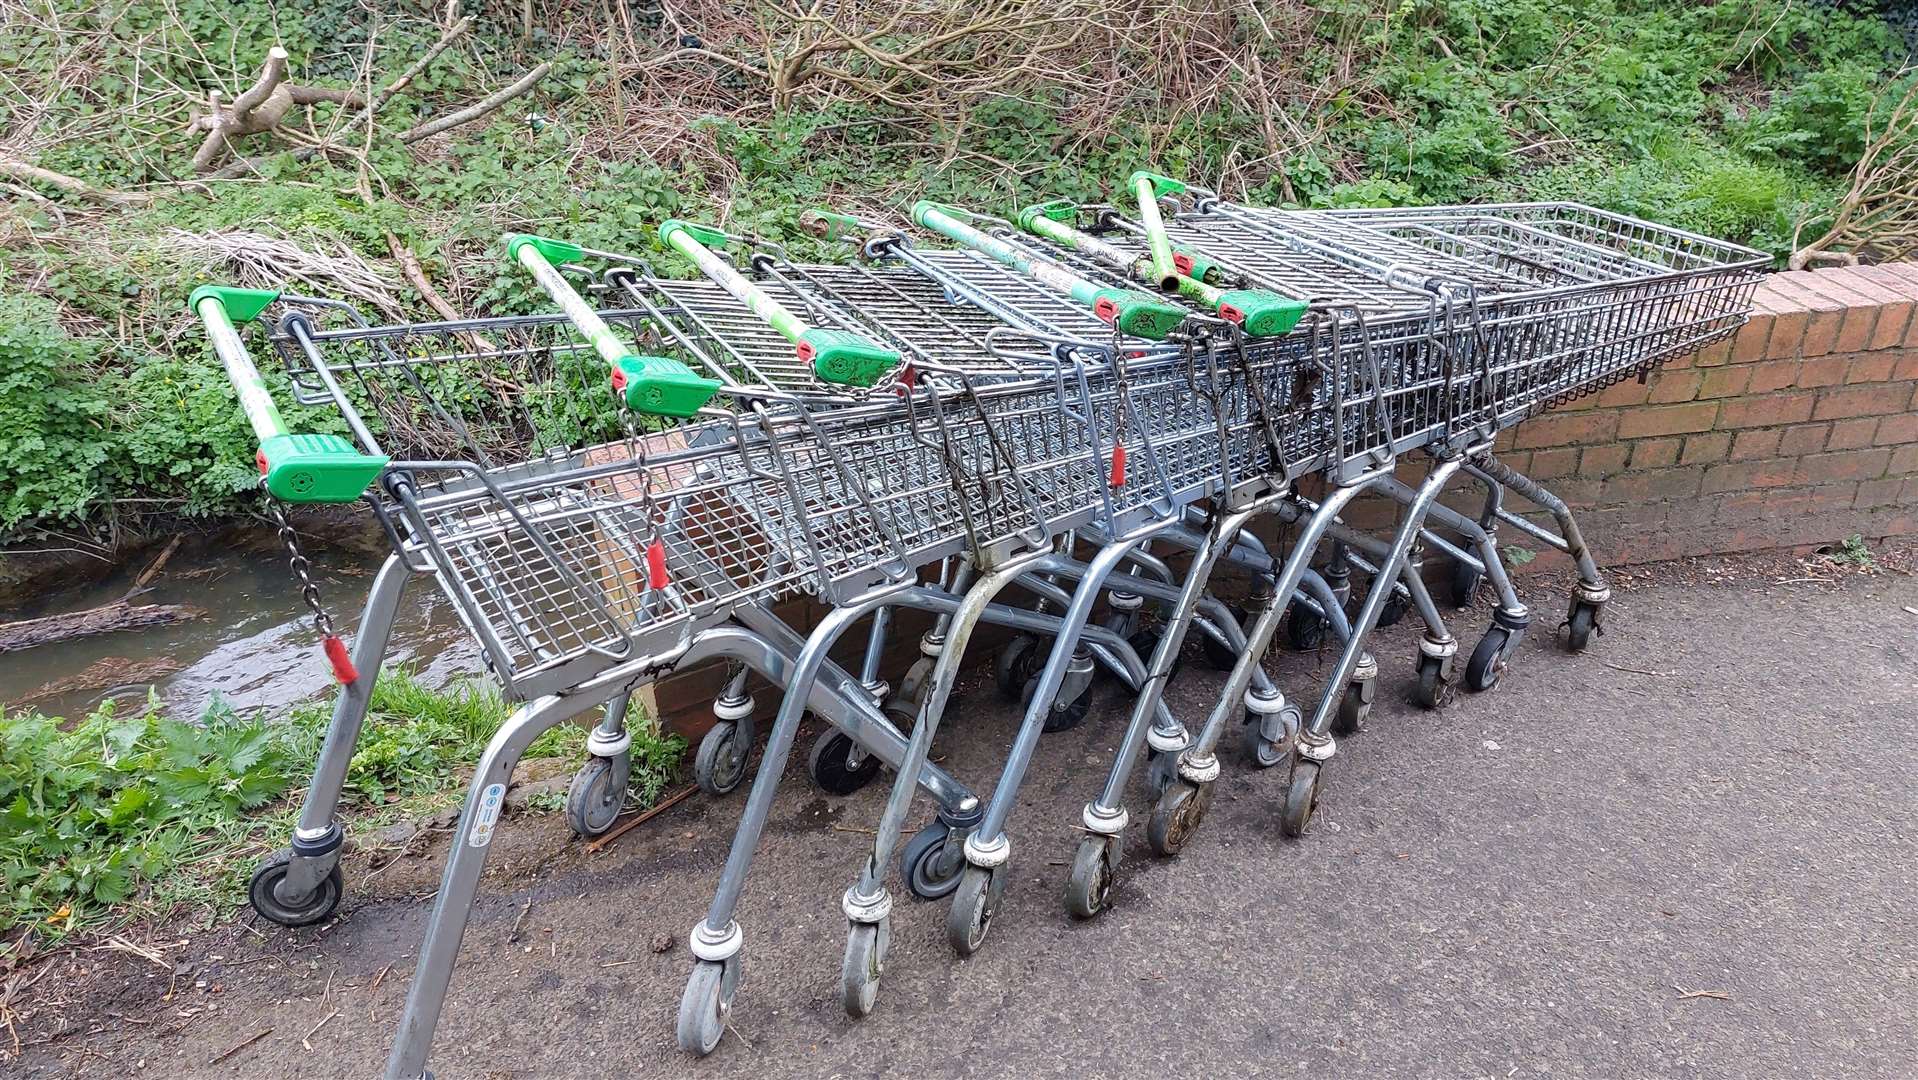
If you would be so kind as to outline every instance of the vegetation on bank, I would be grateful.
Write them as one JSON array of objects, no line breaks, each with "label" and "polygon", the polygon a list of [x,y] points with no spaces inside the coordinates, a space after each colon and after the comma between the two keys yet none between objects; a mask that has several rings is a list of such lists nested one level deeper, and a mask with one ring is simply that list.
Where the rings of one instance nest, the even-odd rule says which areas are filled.
[{"label": "vegetation on bank", "polygon": [[[194,284],[214,280],[350,297],[379,320],[529,310],[537,301],[496,250],[501,232],[527,229],[652,256],[664,272],[685,272],[658,249],[652,229],[674,213],[778,238],[803,258],[848,256],[795,230],[799,210],[822,201],[890,217],[920,193],[1003,211],[1044,196],[1103,200],[1129,170],[1146,164],[1264,204],[1329,206],[1570,197],[1785,253],[1832,218],[1908,49],[1881,19],[1862,10],[1794,0],[1325,0],[1315,3],[1179,0],[1135,10],[1088,0],[984,0],[977,4],[841,5],[830,17],[795,3],[465,4],[471,24],[423,67],[460,5],[414,4],[0,0],[0,539],[45,530],[93,530],[142,513],[218,515],[252,507],[252,441],[181,300]],[[272,132],[235,137],[217,168],[195,171],[208,92],[241,93],[274,43],[286,48],[294,80],[371,100],[297,105]],[[425,137],[421,127],[534,75],[531,90],[474,121]]]},{"label": "vegetation on bank", "polygon": [[[298,707],[282,722],[239,716],[218,699],[194,721],[168,717],[155,700],[136,714],[122,716],[111,702],[75,723],[33,712],[0,714],[0,962],[6,955],[129,921],[183,912],[197,920],[244,903],[245,884],[258,855],[285,844],[298,811],[298,789],[314,761],[330,715],[326,703]],[[378,681],[365,730],[350,766],[342,810],[355,834],[458,806],[467,773],[507,711],[498,694],[477,683],[432,690],[403,669],[387,669]],[[675,775],[684,741],[642,725],[633,730],[631,800],[642,807],[656,801]],[[567,724],[537,739],[526,758],[558,757],[571,766],[584,759],[585,729]]]}]

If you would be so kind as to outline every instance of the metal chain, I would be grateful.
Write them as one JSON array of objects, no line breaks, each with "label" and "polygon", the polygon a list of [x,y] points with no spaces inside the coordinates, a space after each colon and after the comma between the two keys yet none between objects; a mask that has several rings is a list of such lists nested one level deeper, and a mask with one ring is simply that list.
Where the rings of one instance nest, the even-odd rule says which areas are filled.
[{"label": "metal chain", "polygon": [[295,532],[288,521],[280,502],[269,493],[263,477],[260,485],[262,496],[270,516],[275,524],[279,538],[287,551],[289,569],[299,584],[300,597],[312,613],[315,628],[325,639],[336,636],[332,619],[323,604],[317,584],[312,579],[310,561],[300,549]]}]

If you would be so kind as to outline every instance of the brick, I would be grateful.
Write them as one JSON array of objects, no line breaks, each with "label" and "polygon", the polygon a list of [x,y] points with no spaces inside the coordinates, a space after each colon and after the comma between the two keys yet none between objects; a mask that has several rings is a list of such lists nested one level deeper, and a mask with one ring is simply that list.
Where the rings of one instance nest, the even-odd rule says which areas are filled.
[{"label": "brick", "polygon": [[1573,447],[1536,450],[1532,455],[1531,468],[1525,471],[1533,478],[1542,482],[1573,474],[1577,470],[1580,451]]},{"label": "brick", "polygon": [[1833,423],[1824,447],[1829,450],[1842,450],[1857,449],[1872,446],[1879,421],[1877,417],[1858,417]]},{"label": "brick", "polygon": [[1745,392],[1757,394],[1768,393],[1792,386],[1796,380],[1801,365],[1793,360],[1765,361],[1747,365],[1741,365],[1731,370],[1743,370],[1750,372]]},{"label": "brick", "polygon": [[1860,482],[1853,504],[1854,508],[1863,509],[1894,505],[1900,503],[1900,494],[1907,481],[1902,475],[1888,478]]},{"label": "brick", "polygon": [[1703,476],[1700,492],[1706,494],[1783,486],[1793,483],[1797,468],[1796,460],[1763,459],[1754,461],[1714,465],[1707,468]]},{"label": "brick", "polygon": [[1847,310],[1833,350],[1841,352],[1858,352],[1869,348],[1879,318],[1888,305],[1898,303],[1897,295],[1851,268],[1842,267],[1820,272],[1812,277],[1811,284],[1816,290],[1847,305]]},{"label": "brick", "polygon": [[1736,333],[1733,339],[1729,360],[1733,363],[1752,362],[1766,358],[1774,319],[1771,315],[1754,312],[1748,320]]},{"label": "brick", "polygon": [[1515,428],[1514,448],[1526,449],[1555,446],[1606,443],[1617,437],[1620,413],[1606,410],[1569,414],[1545,414],[1527,421]]},{"label": "brick", "polygon": [[1734,396],[1744,393],[1752,376],[1752,365],[1713,369],[1704,373],[1700,381],[1696,396],[1700,400]]},{"label": "brick", "polygon": [[1794,482],[1801,484],[1817,484],[1875,479],[1884,475],[1893,452],[1884,448],[1850,450],[1812,455],[1798,459]]},{"label": "brick", "polygon": [[1680,434],[1711,429],[1717,420],[1719,407],[1716,402],[1708,402],[1628,410],[1620,415],[1617,435],[1621,438],[1635,438],[1660,435]]},{"label": "brick", "polygon": [[1517,444],[1519,428],[1506,428],[1498,433],[1494,438],[1494,451],[1508,451],[1514,448]]},{"label": "brick", "polygon": [[1697,467],[1669,468],[1619,474],[1608,479],[1604,485],[1602,499],[1606,504],[1629,504],[1684,499],[1689,499],[1699,494],[1704,470]]},{"label": "brick", "polygon": [[1731,335],[1706,347],[1689,357],[1680,359],[1688,362],[1690,367],[1707,368],[1725,365],[1730,361],[1733,342]]},{"label": "brick", "polygon": [[1848,268],[1848,272],[1876,286],[1893,298],[1881,311],[1869,346],[1874,349],[1887,348],[1913,343],[1913,334],[1918,334],[1918,324],[1914,324],[1914,311],[1918,309],[1918,283],[1887,267],[1878,266]]},{"label": "brick", "polygon": [[1918,379],[1918,349],[1907,349],[1891,353],[1897,358],[1893,371],[1892,379],[1900,381]]},{"label": "brick", "polygon": [[1879,420],[1874,439],[1876,445],[1888,445],[1918,442],[1918,413],[1912,412],[1885,416]]},{"label": "brick", "polygon": [[1888,383],[1884,384],[1829,388],[1819,392],[1817,404],[1812,414],[1815,419],[1833,419],[1898,412],[1907,408],[1912,396],[1914,383]]},{"label": "brick", "polygon": [[1629,453],[1629,445],[1621,443],[1612,443],[1583,449],[1580,459],[1579,476],[1595,479],[1607,477],[1624,470]]},{"label": "brick", "polygon": [[1765,356],[1772,359],[1781,359],[1799,356],[1811,312],[1802,310],[1782,310],[1774,316],[1772,330],[1768,339]]},{"label": "brick", "polygon": [[1649,399],[1650,385],[1635,378],[1630,378],[1608,387],[1598,395],[1597,404],[1602,407],[1629,407],[1643,404]]},{"label": "brick", "polygon": [[1742,431],[1737,433],[1729,455],[1730,460],[1737,461],[1761,459],[1777,456],[1782,430],[1774,428]]},{"label": "brick", "polygon": [[1887,473],[1900,475],[1918,473],[1918,445],[1906,445],[1894,449],[1887,466]]},{"label": "brick", "polygon": [[[1655,404],[1688,402],[1698,396],[1699,388],[1705,377],[1704,373],[1696,370],[1680,370],[1676,371],[1661,371],[1652,377],[1646,401]],[[1723,374],[1722,370],[1715,370],[1712,374]]]},{"label": "brick", "polygon": [[1692,435],[1686,438],[1678,462],[1683,465],[1708,464],[1726,459],[1734,438],[1728,433],[1706,433]]},{"label": "brick", "polygon": [[1800,351],[1806,357],[1823,356],[1833,351],[1847,308],[1847,303],[1822,294],[1813,283],[1818,274],[1810,271],[1794,271],[1773,276],[1767,283],[1777,294],[1803,306],[1809,315]]},{"label": "brick", "polygon": [[1804,359],[1798,363],[1798,372],[1793,384],[1804,389],[1843,384],[1850,366],[1850,357],[1839,355],[1830,355]]},{"label": "brick", "polygon": [[1825,446],[1830,430],[1830,423],[1811,423],[1788,428],[1783,431],[1778,449],[1778,456],[1784,458],[1794,458],[1821,451]]},{"label": "brick", "polygon": [[1848,384],[1888,381],[1892,378],[1897,366],[1898,355],[1888,351],[1873,353],[1862,353],[1849,357],[1849,365],[1844,381]]},{"label": "brick", "polygon": [[1731,429],[1770,426],[1800,422],[1810,419],[1819,394],[1814,391],[1800,391],[1726,401],[1721,408],[1717,425],[1721,429]]},{"label": "brick", "polygon": [[1644,439],[1631,444],[1630,469],[1639,470],[1668,467],[1676,464],[1682,440],[1678,438]]}]

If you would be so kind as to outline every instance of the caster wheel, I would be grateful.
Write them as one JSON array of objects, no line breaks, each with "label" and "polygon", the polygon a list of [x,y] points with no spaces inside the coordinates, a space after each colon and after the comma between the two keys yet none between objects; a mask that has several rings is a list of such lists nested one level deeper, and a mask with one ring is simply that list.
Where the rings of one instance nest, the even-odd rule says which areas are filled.
[{"label": "caster wheel", "polygon": [[1178,760],[1181,752],[1151,752],[1147,775],[1148,784],[1156,799],[1178,780]]},{"label": "caster wheel", "polygon": [[1496,685],[1506,666],[1505,653],[1510,637],[1509,631],[1502,627],[1494,626],[1489,629],[1473,651],[1466,668],[1465,681],[1467,688],[1475,692],[1484,692]]},{"label": "caster wheel", "polygon": [[597,837],[609,830],[623,808],[626,800],[630,770],[630,758],[626,753],[613,757],[592,757],[578,771],[569,786],[565,806],[566,819],[575,834],[583,838]]},{"label": "caster wheel", "polygon": [[[1128,638],[1128,644],[1137,655],[1143,667],[1149,667],[1162,636],[1161,629],[1156,627],[1138,630]],[[1183,667],[1184,657],[1182,653],[1174,657],[1167,680],[1176,679]]]},{"label": "caster wheel", "polygon": [[[1200,638],[1202,655],[1209,666],[1218,671],[1230,672],[1237,664],[1240,654],[1239,650],[1232,648],[1205,632],[1195,630],[1196,635]],[[1230,610],[1235,623],[1242,629],[1246,623],[1246,611],[1234,605]]]},{"label": "caster wheel", "polygon": [[995,683],[1002,697],[1009,702],[1020,702],[1026,687],[1039,673],[1044,658],[1040,656],[1033,638],[1021,634],[1006,642],[995,658],[994,671]]},{"label": "caster wheel", "polygon": [[901,875],[914,897],[929,900],[949,896],[958,886],[964,862],[962,857],[955,857],[953,865],[941,871],[940,862],[945,853],[950,831],[944,823],[934,822],[914,834],[902,848],[899,860]]},{"label": "caster wheel", "polygon": [[1597,619],[1598,609],[1582,602],[1576,602],[1566,624],[1565,645],[1568,651],[1576,653],[1585,649],[1598,626]]},{"label": "caster wheel", "polygon": [[741,963],[740,957],[736,954],[723,962],[697,960],[682,997],[677,1022],[677,1041],[683,1051],[702,1057],[712,1052],[723,1036],[727,1017],[737,985]]},{"label": "caster wheel", "polygon": [[[1047,711],[1041,729],[1048,733],[1055,733],[1069,730],[1079,725],[1089,713],[1090,695],[1088,687],[1075,701],[1062,706],[1055,701]],[[1038,687],[1039,676],[1035,675],[1027,684],[1021,699],[1023,706],[1030,709],[1031,700]]]},{"label": "caster wheel", "polygon": [[1399,623],[1409,611],[1411,605],[1409,597],[1405,593],[1396,590],[1385,599],[1376,625],[1380,627],[1391,627]]},{"label": "caster wheel", "polygon": [[961,873],[948,914],[947,927],[949,943],[960,956],[970,956],[983,944],[1004,891],[1006,876],[1003,866],[990,870],[968,864]]},{"label": "caster wheel", "polygon": [[[1266,738],[1262,730],[1261,714],[1246,711],[1241,736],[1241,749],[1246,760],[1255,767],[1262,769],[1271,768],[1283,762],[1289,753],[1289,740],[1275,742]],[[1294,717],[1298,715],[1294,709]]]},{"label": "caster wheel", "polygon": [[876,756],[864,753],[849,735],[834,729],[829,729],[818,737],[814,743],[808,762],[809,774],[820,788],[830,794],[841,796],[852,794],[870,783],[878,773],[881,762]]},{"label": "caster wheel", "polygon": [[1296,838],[1304,834],[1315,812],[1318,799],[1318,785],[1321,763],[1296,756],[1293,761],[1281,815],[1281,829],[1286,836]]},{"label": "caster wheel", "polygon": [[1414,703],[1425,709],[1436,709],[1446,704],[1450,696],[1450,685],[1443,675],[1443,662],[1436,658],[1421,655],[1413,698]]},{"label": "caster wheel", "polygon": [[850,926],[842,970],[842,1003],[848,1016],[858,1020],[870,1013],[876,1001],[885,956],[890,940],[890,926],[888,917],[875,924],[855,923]]},{"label": "caster wheel", "polygon": [[911,664],[901,678],[893,699],[908,703],[911,710],[916,712],[917,705],[931,679],[935,664],[934,658],[922,655]]},{"label": "caster wheel", "polygon": [[1325,620],[1319,613],[1301,605],[1293,604],[1287,617],[1284,628],[1286,644],[1292,651],[1307,652],[1317,650],[1324,641],[1326,630]]},{"label": "caster wheel", "polygon": [[1348,683],[1341,697],[1339,707],[1332,719],[1330,727],[1333,734],[1342,737],[1358,734],[1369,715],[1371,705],[1367,687],[1359,683]]},{"label": "caster wheel", "polygon": [[1173,856],[1179,854],[1202,821],[1212,800],[1214,788],[1211,783],[1197,784],[1181,778],[1166,789],[1155,806],[1147,831],[1148,842],[1156,853],[1163,856]]},{"label": "caster wheel", "polygon": [[1463,609],[1472,603],[1484,573],[1466,562],[1453,562],[1448,578],[1448,592],[1451,605],[1455,608]]},{"label": "caster wheel", "polygon": [[694,778],[697,786],[709,795],[722,796],[734,791],[745,777],[751,747],[735,721],[719,721],[702,739],[694,759]]},{"label": "caster wheel", "polygon": [[1083,838],[1074,856],[1065,891],[1065,904],[1068,912],[1076,918],[1091,919],[1108,907],[1111,890],[1117,879],[1116,859],[1109,857],[1117,842],[1106,837],[1089,835]]},{"label": "caster wheel", "polygon": [[310,895],[296,902],[290,902],[278,895],[278,887],[285,879],[292,857],[291,850],[281,849],[266,856],[252,875],[248,890],[249,903],[256,913],[272,922],[285,927],[309,926],[323,921],[333,914],[343,895],[343,873],[337,861]]}]

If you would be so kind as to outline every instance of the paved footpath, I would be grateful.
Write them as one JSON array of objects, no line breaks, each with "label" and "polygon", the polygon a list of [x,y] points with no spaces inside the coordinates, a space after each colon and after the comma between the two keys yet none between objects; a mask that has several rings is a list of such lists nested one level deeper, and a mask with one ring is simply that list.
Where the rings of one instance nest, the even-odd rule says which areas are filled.
[{"label": "paved footpath", "polygon": [[[726,1042],[698,1063],[672,1049],[672,1022],[688,962],[683,936],[703,910],[740,802],[691,799],[598,856],[585,856],[548,817],[504,825],[433,1058],[441,1079],[475,1077],[1349,1077],[1911,1077],[1918,1074],[1918,622],[1918,578],[1880,575],[1829,586],[1764,582],[1646,586],[1618,595],[1604,636],[1585,656],[1566,657],[1553,642],[1554,600],[1503,685],[1432,715],[1408,706],[1412,631],[1401,625],[1380,638],[1384,692],[1367,731],[1341,744],[1313,830],[1300,842],[1278,836],[1275,813],[1284,772],[1251,773],[1230,757],[1212,813],[1185,856],[1155,861],[1143,842],[1146,799],[1135,782],[1128,873],[1112,911],[1091,924],[1069,921],[1059,899],[1076,818],[1123,720],[1126,698],[1108,686],[1079,730],[1047,738],[1014,822],[1015,879],[989,942],[975,959],[955,963],[943,939],[944,905],[902,902],[878,1010],[860,1024],[843,1018],[836,995],[845,924],[836,904],[866,845],[880,792],[831,801],[789,776],[743,911],[748,963]],[[170,1023],[192,996],[14,1065],[28,1075],[373,1076],[384,1059],[425,912],[444,842],[373,875],[356,865],[347,917],[322,935],[238,931],[198,944],[210,1010]],[[989,686],[973,679],[938,752],[948,767],[983,787],[1014,720]],[[1196,720],[1219,677],[1192,658],[1172,695],[1183,716]],[[1279,659],[1283,686],[1311,686],[1320,658]],[[121,990],[131,1016],[166,977]],[[214,1066],[209,1058],[264,1028],[272,1032]],[[1464,620],[1467,648],[1486,620],[1482,610]]]}]

